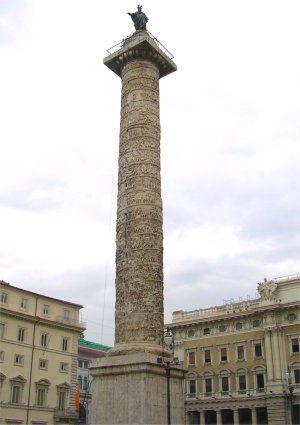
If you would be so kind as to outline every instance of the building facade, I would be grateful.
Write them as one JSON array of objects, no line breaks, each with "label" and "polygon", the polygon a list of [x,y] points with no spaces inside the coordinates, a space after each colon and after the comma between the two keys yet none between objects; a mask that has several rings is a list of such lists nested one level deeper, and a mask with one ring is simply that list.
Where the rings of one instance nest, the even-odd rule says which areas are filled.
[{"label": "building facade", "polygon": [[16,287],[0,280],[1,297],[0,302],[1,311],[0,326],[0,382],[1,392],[0,401],[1,411],[0,415],[1,423],[26,424],[69,423],[76,422],[78,418],[78,412],[75,407],[75,393],[77,378],[78,339],[82,336],[85,326],[79,320],[80,305],[45,296]]},{"label": "building facade", "polygon": [[80,422],[85,424],[89,423],[88,419],[91,400],[92,399],[91,386],[91,380],[92,378],[89,372],[89,368],[93,360],[97,358],[105,357],[108,351],[111,347],[81,339],[78,339],[78,358],[77,377],[77,381],[79,385],[80,394],[79,415]]},{"label": "building facade", "polygon": [[173,321],[169,326],[174,336],[175,354],[188,370],[185,381],[185,404],[188,424],[284,424],[299,423],[300,385],[299,331],[300,319],[299,303],[300,287],[300,274],[262,282],[257,286],[260,298],[187,312],[179,311],[173,313]]}]

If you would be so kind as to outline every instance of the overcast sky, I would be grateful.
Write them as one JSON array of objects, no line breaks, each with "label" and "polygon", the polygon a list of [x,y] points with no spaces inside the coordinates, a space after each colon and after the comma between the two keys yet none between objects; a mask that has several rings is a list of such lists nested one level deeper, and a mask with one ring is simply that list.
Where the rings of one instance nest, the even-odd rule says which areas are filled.
[{"label": "overcast sky", "polygon": [[[162,186],[164,209],[164,245],[165,321],[171,321],[173,310],[189,310],[223,304],[223,300],[254,297],[257,285],[264,277],[271,278],[300,272],[300,106],[299,1],[229,0],[177,2],[166,0],[146,0],[142,3],[149,20],[147,28],[174,56],[178,71],[160,81],[161,117]],[[135,30],[127,13],[136,11],[136,2],[124,0],[106,1],[90,0],[0,0],[0,141],[0,279],[25,289],[83,304],[82,319],[87,322],[86,339],[113,346],[114,333],[115,232],[121,80],[102,64],[107,50]]]}]

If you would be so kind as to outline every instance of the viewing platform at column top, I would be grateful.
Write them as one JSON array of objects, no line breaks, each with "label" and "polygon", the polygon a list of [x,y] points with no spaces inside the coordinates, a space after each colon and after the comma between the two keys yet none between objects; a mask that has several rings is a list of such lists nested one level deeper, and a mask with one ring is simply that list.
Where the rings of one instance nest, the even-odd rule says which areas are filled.
[{"label": "viewing platform at column top", "polygon": [[161,78],[177,70],[177,67],[173,60],[173,55],[149,32],[145,30],[138,30],[131,35],[125,38],[119,43],[107,50],[108,54],[103,60],[104,64],[120,77],[124,66],[130,61],[137,59],[142,59],[147,60],[155,64],[159,70],[160,78]]}]

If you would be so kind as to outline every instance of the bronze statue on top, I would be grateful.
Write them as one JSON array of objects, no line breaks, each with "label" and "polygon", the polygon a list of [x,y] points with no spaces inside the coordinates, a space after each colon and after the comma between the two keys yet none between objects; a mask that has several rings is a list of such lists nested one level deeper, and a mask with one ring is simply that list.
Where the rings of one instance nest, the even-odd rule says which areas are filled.
[{"label": "bronze statue on top", "polygon": [[139,5],[137,7],[138,10],[136,12],[127,14],[130,15],[132,20],[133,20],[134,24],[136,30],[146,30],[146,23],[148,22],[148,18],[147,17],[142,11],[142,7],[143,6]]}]

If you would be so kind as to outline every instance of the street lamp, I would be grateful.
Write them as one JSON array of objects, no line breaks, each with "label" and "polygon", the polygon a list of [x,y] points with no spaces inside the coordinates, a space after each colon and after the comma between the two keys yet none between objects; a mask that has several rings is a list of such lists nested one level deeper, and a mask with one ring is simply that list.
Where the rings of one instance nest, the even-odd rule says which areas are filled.
[{"label": "street lamp", "polygon": [[[170,395],[170,365],[171,361],[167,360],[165,363],[166,374],[167,380],[167,425],[171,425],[171,416]],[[166,345],[171,352],[172,349],[172,355],[173,353],[173,335],[168,327],[164,334],[164,341]],[[173,354],[172,356],[172,361],[173,359]]]},{"label": "street lamp", "polygon": [[287,396],[290,403],[290,415],[291,423],[294,421],[292,420],[293,414],[293,393],[295,388],[293,384],[292,386],[291,371],[290,366],[287,367],[288,372],[286,373],[287,379],[287,387],[288,391]]}]

